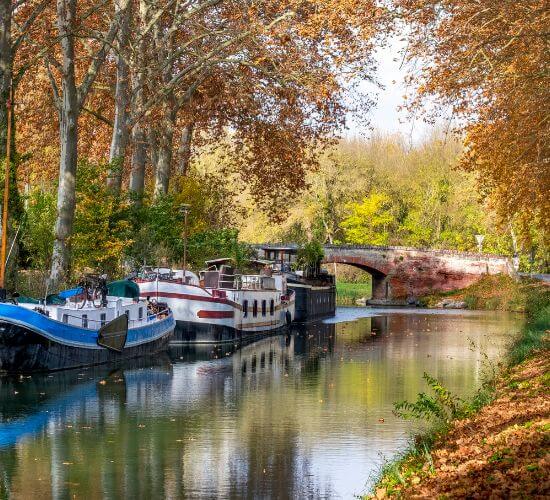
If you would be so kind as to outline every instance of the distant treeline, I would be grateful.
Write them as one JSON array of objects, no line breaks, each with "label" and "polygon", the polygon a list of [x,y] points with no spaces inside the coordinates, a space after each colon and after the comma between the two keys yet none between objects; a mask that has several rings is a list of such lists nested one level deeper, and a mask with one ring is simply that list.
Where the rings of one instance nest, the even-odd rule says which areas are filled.
[{"label": "distant treeline", "polygon": [[266,216],[257,211],[243,222],[242,239],[252,241],[265,240],[303,242],[311,238],[330,243],[389,245],[478,251],[476,235],[484,236],[482,251],[512,256],[517,253],[520,257],[523,270],[548,270],[550,263],[550,251],[544,243],[545,233],[535,226],[528,232],[512,222],[503,224],[496,216],[489,201],[482,201],[475,175],[458,168],[458,163],[462,153],[462,147],[455,135],[437,132],[420,144],[412,146],[401,136],[375,134],[372,139],[344,140],[325,154],[318,170],[308,176],[309,189],[290,204],[280,223],[274,225],[269,223]]}]

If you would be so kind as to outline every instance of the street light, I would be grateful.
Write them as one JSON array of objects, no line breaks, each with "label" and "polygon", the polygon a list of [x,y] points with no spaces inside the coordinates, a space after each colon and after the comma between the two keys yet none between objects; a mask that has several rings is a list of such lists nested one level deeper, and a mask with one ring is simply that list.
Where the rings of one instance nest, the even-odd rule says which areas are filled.
[{"label": "street light", "polygon": [[184,227],[183,238],[184,242],[183,259],[183,274],[182,281],[184,285],[186,281],[186,271],[187,237],[187,231],[188,215],[190,211],[190,205],[186,204],[181,204],[179,208],[179,212],[184,218]]},{"label": "street light", "polygon": [[476,233],[475,238],[476,240],[478,245],[478,249],[479,253],[482,253],[482,248],[483,242],[485,238],[485,235],[477,234]]}]

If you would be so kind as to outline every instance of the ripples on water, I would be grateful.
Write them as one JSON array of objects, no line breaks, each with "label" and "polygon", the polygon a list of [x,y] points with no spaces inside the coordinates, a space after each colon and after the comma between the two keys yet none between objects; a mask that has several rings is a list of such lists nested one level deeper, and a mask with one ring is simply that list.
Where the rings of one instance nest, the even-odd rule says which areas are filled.
[{"label": "ripples on water", "polygon": [[340,308],[336,319],[264,339],[236,350],[235,346],[193,346],[172,348],[168,354],[116,369],[104,367],[28,377],[0,377],[0,498],[162,498],[198,497],[349,498],[367,491],[383,461],[405,447],[412,425],[392,416],[393,401],[412,399],[425,388],[421,377],[425,371],[438,377],[452,390],[464,396],[472,393],[481,381],[483,352],[496,361],[522,322],[517,316],[494,313]]}]

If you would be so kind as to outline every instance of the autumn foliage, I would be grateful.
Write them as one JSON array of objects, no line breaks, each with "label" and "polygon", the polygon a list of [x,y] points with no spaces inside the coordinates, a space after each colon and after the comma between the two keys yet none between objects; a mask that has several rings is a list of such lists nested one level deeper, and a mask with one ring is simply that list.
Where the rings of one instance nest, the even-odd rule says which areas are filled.
[{"label": "autumn foliage", "polygon": [[[229,185],[235,196],[248,197],[271,220],[284,220],[297,193],[309,192],[318,182],[310,176],[320,168],[327,146],[334,145],[351,112],[367,116],[372,97],[355,91],[361,82],[375,80],[375,52],[386,43],[391,26],[407,40],[406,56],[411,63],[411,107],[435,97],[435,116],[450,108],[465,146],[461,167],[476,174],[481,193],[491,201],[507,231],[524,239],[526,249],[548,244],[550,203],[549,137],[548,10],[544,1],[396,0],[389,2],[338,0],[233,1],[229,0],[115,0],[96,2],[85,0],[0,0],[0,95],[4,104],[11,84],[15,94],[13,170],[18,185],[47,192],[58,190],[51,273],[57,276],[70,267],[76,227],[78,164],[104,165],[105,175],[100,177],[115,200],[139,207],[167,196],[180,200],[189,178],[203,179],[198,157],[215,152],[219,161],[209,193],[224,198]],[[361,199],[339,200],[353,220],[339,227],[334,216],[324,232],[330,242],[343,230],[359,241],[384,241],[401,226],[392,222],[407,218],[406,235],[436,219],[436,240],[444,231],[445,214],[377,210],[392,203],[370,198],[367,191]],[[0,155],[5,155],[7,117],[5,104],[0,107]],[[382,219],[378,227],[363,227],[370,213]],[[432,244],[432,234],[418,237],[418,244]],[[448,186],[438,186],[444,199]]]},{"label": "autumn foliage", "polygon": [[[413,107],[429,97],[434,97],[437,104],[435,114],[445,114],[450,110],[458,130],[464,134],[466,150],[462,160],[463,167],[476,173],[482,193],[489,196],[503,221],[508,224],[517,220],[526,227],[536,225],[548,235],[550,224],[550,79],[548,71],[550,64],[549,36],[550,14],[547,1],[541,0],[513,1],[489,0],[397,0],[395,4],[400,18],[410,32],[406,56],[415,63],[410,76],[416,90],[412,100]],[[523,234],[528,236],[529,231],[524,229]]]}]

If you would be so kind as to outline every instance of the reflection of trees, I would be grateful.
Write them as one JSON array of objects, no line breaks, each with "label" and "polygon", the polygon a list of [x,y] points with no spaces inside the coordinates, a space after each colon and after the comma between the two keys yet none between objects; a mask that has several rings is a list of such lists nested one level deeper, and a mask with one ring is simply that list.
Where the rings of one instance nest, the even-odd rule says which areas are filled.
[{"label": "reflection of trees", "polygon": [[[393,314],[340,325],[308,325],[287,335],[272,335],[238,350],[222,360],[183,362],[105,372],[85,371],[19,380],[0,379],[3,401],[9,400],[10,391],[18,390],[23,397],[12,409],[1,407],[0,432],[7,419],[49,410],[48,423],[33,437],[0,451],[1,487],[23,498],[59,496],[114,497],[245,496],[303,497],[328,495],[324,479],[313,475],[317,449],[341,439],[342,433],[365,452],[365,459],[376,459],[383,430],[384,440],[403,436],[404,425],[391,417],[392,402],[413,397],[424,388],[421,377],[424,370],[449,381],[453,389],[475,385],[478,375],[471,365],[480,353],[467,351],[466,336],[478,341],[480,348],[492,347],[493,337],[484,341],[483,332],[496,333],[500,323],[488,324],[477,318]],[[382,416],[387,420],[383,425],[377,422]]]},{"label": "reflection of trees", "polygon": [[12,447],[0,454],[0,499],[9,498],[12,487],[13,476],[16,474],[18,462],[17,459],[17,454],[15,448]]}]

